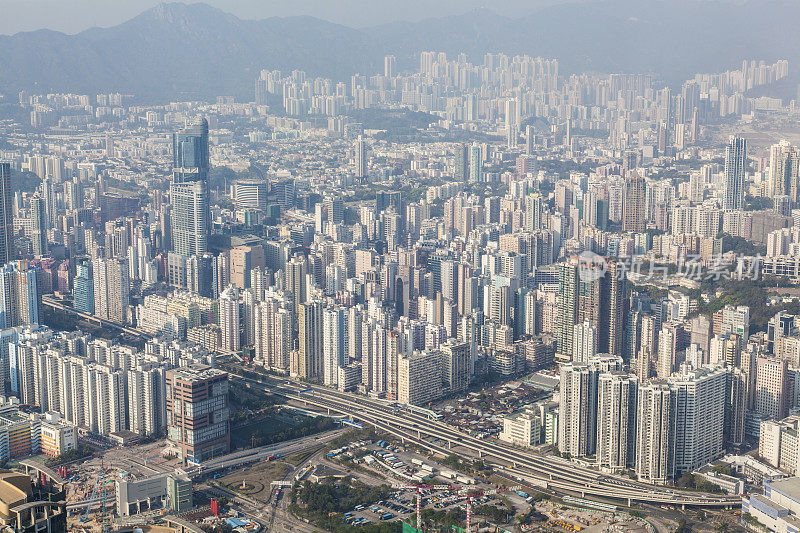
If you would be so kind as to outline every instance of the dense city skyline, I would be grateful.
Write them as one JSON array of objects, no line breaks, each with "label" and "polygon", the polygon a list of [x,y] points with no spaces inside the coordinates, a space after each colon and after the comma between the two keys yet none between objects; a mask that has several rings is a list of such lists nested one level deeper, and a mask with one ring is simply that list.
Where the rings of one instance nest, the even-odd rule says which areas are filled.
[{"label": "dense city skyline", "polygon": [[[67,36],[45,31],[0,38],[0,364],[0,527],[18,533],[78,531],[420,533],[435,531],[765,531],[788,533],[800,527],[800,91],[795,72],[800,58],[781,31],[796,6],[773,12],[768,37],[756,2],[542,1],[534,6],[508,0],[494,14],[469,0],[424,7],[411,2],[381,16],[417,20],[356,29],[321,21],[333,9],[340,17],[364,4],[313,2],[280,8],[316,15],[251,21],[203,4],[161,4],[119,26]],[[102,12],[122,18],[145,1]],[[70,6],[77,21],[86,19],[88,4]],[[618,35],[642,42],[634,51]]]}]

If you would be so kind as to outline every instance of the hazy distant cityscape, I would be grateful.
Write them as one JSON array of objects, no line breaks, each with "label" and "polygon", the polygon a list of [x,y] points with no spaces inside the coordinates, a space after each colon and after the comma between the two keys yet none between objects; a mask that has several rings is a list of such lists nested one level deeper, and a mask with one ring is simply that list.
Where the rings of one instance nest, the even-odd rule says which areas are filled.
[{"label": "hazy distant cityscape", "polygon": [[[355,14],[362,5],[281,7],[286,18],[241,19],[204,4],[161,4],[122,24],[70,35],[43,30],[0,37],[0,472],[0,532],[304,532],[623,532],[800,531],[800,77],[795,74],[798,52],[769,35],[757,46],[747,37],[713,61],[723,27],[758,11],[758,3],[712,3],[540,2],[528,9],[507,0],[494,11],[443,2],[426,18],[415,3],[387,14]],[[614,18],[620,14],[693,13],[718,21],[646,62],[647,48],[626,53],[606,39],[594,51],[574,33],[542,26],[576,12]],[[13,6],[22,30],[41,7]],[[82,28],[84,6],[77,4],[66,25]],[[463,22],[464,33],[442,48],[424,47],[444,40]],[[769,3],[790,22],[796,6]],[[340,25],[349,12],[370,27]],[[681,63],[679,50],[709,41]],[[659,33],[677,32],[667,18],[659,22]],[[103,20],[123,16],[109,7]],[[517,33],[528,20],[532,35]]]}]

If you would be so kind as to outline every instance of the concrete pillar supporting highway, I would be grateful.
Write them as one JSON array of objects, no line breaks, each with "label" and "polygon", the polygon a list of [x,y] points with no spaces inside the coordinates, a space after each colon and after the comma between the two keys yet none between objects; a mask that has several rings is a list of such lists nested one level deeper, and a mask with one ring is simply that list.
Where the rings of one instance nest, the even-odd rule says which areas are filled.
[{"label": "concrete pillar supporting highway", "polygon": [[630,507],[631,507],[632,504],[631,499],[632,498],[628,498],[627,501],[627,506]]},{"label": "concrete pillar supporting highway", "polygon": [[421,439],[421,431],[418,430],[418,439]]},{"label": "concrete pillar supporting highway", "polygon": [[451,449],[452,447],[452,441],[448,440],[447,442],[448,446],[448,449]]},{"label": "concrete pillar supporting highway", "polygon": [[584,498],[585,496],[585,491],[581,491],[581,497]]},{"label": "concrete pillar supporting highway", "polygon": [[479,448],[478,453],[478,457],[481,458],[482,458],[482,452]]},{"label": "concrete pillar supporting highway", "polygon": [[683,510],[687,509],[686,508],[685,504],[681,504],[681,509]]}]

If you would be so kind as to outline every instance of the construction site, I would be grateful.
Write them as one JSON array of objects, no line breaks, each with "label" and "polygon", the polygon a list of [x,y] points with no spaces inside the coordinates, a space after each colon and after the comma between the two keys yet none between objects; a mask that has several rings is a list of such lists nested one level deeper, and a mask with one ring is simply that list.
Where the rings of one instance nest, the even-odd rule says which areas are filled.
[{"label": "construction site", "polygon": [[163,443],[153,443],[130,448],[111,448],[101,456],[93,458],[80,464],[63,467],[63,476],[68,482],[66,488],[66,498],[70,530],[92,532],[108,531],[129,524],[131,515],[137,515],[137,520],[164,515],[177,508],[191,507],[191,482],[186,479],[183,484],[183,502],[179,501],[181,485],[180,462],[164,450]]}]

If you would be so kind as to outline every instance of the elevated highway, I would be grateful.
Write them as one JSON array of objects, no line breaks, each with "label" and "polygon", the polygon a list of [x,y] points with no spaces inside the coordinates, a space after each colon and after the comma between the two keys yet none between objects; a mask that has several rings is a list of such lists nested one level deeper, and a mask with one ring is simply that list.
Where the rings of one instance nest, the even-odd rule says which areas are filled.
[{"label": "elevated highway", "polygon": [[[635,482],[629,479],[606,474],[574,464],[560,458],[548,457],[517,449],[494,440],[478,439],[427,416],[402,409],[393,408],[390,403],[320,387],[269,378],[264,382],[238,377],[248,382],[249,386],[278,394],[311,408],[343,414],[431,451],[446,454],[454,452],[454,446],[466,449],[486,460],[509,470],[518,479],[561,491],[587,497],[591,496],[622,501],[630,506],[635,502],[663,505],[709,507],[729,507],[741,504],[738,496],[723,496],[677,490]],[[430,442],[431,438],[440,440],[442,444]]]}]

